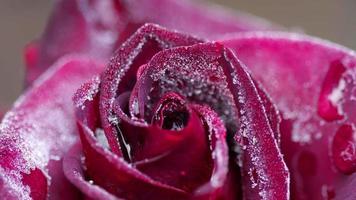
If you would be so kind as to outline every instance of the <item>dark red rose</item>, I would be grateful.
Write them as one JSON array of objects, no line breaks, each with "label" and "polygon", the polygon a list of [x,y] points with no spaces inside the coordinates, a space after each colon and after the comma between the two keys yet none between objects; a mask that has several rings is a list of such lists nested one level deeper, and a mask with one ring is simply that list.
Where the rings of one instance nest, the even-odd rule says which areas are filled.
[{"label": "dark red rose", "polygon": [[207,42],[174,32],[171,32],[149,23],[141,28],[117,50],[108,67],[100,77],[82,87],[75,95],[78,128],[83,149],[84,167],[80,176],[72,176],[78,173],[82,155],[71,153],[69,158],[63,160],[66,177],[86,195],[90,196],[92,189],[84,183],[90,179],[93,187],[99,187],[120,198],[134,199],[235,199],[243,197],[247,199],[267,198],[272,199],[288,199],[289,174],[278,146],[279,133],[276,129],[279,122],[278,113],[262,89],[250,76],[231,51],[220,44]]},{"label": "dark red rose", "polygon": [[[164,0],[124,1],[89,1],[59,0],[42,38],[27,46],[25,53],[28,89],[15,103],[0,125],[0,199],[231,199],[355,199],[356,169],[355,103],[356,99],[356,52],[325,41],[296,34],[264,31],[279,27],[266,23],[261,23],[257,19],[231,15],[219,9],[201,6],[185,1]],[[169,28],[165,28],[144,22],[154,22]]]}]

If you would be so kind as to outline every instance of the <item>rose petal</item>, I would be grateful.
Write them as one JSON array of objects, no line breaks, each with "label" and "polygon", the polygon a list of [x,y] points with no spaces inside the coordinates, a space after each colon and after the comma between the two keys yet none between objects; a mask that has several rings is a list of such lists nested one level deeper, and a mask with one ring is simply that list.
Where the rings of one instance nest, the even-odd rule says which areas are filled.
[{"label": "rose petal", "polygon": [[[226,119],[232,120],[231,124],[240,124],[240,134],[243,138],[244,154],[243,164],[244,188],[245,198],[249,199],[268,198],[288,199],[288,172],[280,152],[266,113],[266,110],[254,84],[248,73],[243,69],[238,61],[231,52],[218,43],[206,43],[204,44],[199,44],[188,47],[179,47],[162,51],[154,56],[147,66],[146,70],[140,77],[147,77],[141,80],[138,95],[146,98],[144,103],[146,107],[144,111],[150,113],[147,105],[160,99],[165,92],[169,91],[173,91],[186,96],[190,101],[204,103],[212,107],[221,116],[225,115]],[[212,97],[205,93],[197,96],[192,96],[197,86],[203,86],[199,89],[210,88],[206,91],[214,91]],[[232,130],[228,121],[225,121],[226,128]],[[225,109],[230,112],[231,117],[226,117]],[[179,87],[178,81],[184,86]],[[221,98],[221,102],[214,102]],[[189,83],[192,80],[198,83]],[[237,105],[239,112],[235,111]],[[237,114],[239,119],[235,118]],[[216,91],[212,90],[214,87]]]},{"label": "rose petal", "polygon": [[[331,148],[331,142],[339,127],[346,123],[354,126],[356,121],[355,90],[355,77],[356,55],[353,51],[325,41],[297,34],[277,33],[256,33],[239,34],[230,40],[223,41],[223,43],[233,49],[242,61],[248,66],[255,78],[263,84],[283,114],[283,119],[281,127],[282,139],[282,149],[287,163],[292,173],[292,192],[291,197],[297,199],[324,199],[326,189],[330,198],[334,195],[342,195],[342,192],[335,191],[335,185],[343,175],[335,170],[333,161],[330,156]],[[330,102],[346,120],[340,120],[336,118],[324,120],[328,110],[319,111]],[[330,73],[335,69],[341,73]],[[332,78],[327,74],[336,75]]]},{"label": "rose petal", "polygon": [[73,146],[68,152],[64,158],[63,163],[63,170],[65,175],[71,183],[75,185],[88,199],[99,200],[112,200],[119,199],[103,189],[99,186],[93,184],[92,182],[88,182],[85,178],[84,169],[83,171],[82,153],[81,144],[77,143],[73,145]]},{"label": "rose petal", "polygon": [[260,97],[266,113],[270,126],[271,127],[274,134],[274,137],[280,147],[280,129],[281,117],[279,112],[276,106],[272,101],[268,94],[262,86],[262,85],[257,82],[258,81],[253,80],[257,90]]},{"label": "rose petal", "polygon": [[[174,194],[179,198],[185,196],[184,192],[164,184],[158,182],[143,174],[121,158],[118,157],[108,150],[104,149],[103,143],[100,143],[98,133],[100,125],[98,112],[99,104],[98,106],[99,91],[93,88],[99,88],[99,83],[96,79],[84,85],[77,92],[74,99],[77,109],[77,115],[79,130],[81,137],[85,157],[86,171],[91,179],[98,185],[104,188],[111,193],[123,198],[134,197],[138,198],[142,195],[145,195],[143,191],[147,190],[152,192],[152,197],[146,195],[146,198],[163,197]],[[88,195],[90,191],[81,190]],[[111,173],[118,175],[114,177]],[[92,97],[88,99],[88,95]],[[86,99],[84,102],[82,98]],[[123,188],[118,190],[117,188]]]},{"label": "rose petal", "polygon": [[25,50],[25,62],[27,66],[27,83],[31,83],[35,79],[59,58],[67,54],[76,53],[86,54],[96,58],[102,61],[108,58],[112,52],[115,43],[119,34],[125,28],[127,21],[120,9],[119,1],[107,0],[96,0],[92,1],[86,0],[60,0],[55,2],[53,11],[51,15],[46,28],[41,38],[27,46]]},{"label": "rose petal", "polygon": [[[336,187],[336,194],[335,200],[351,200],[356,198],[355,186],[356,184],[356,173],[346,177],[343,177]],[[325,192],[324,193],[324,197],[327,197],[328,195],[327,191]]]},{"label": "rose petal", "polygon": [[[188,105],[185,105],[184,100],[173,94],[166,94],[156,108],[153,125],[141,126],[136,126],[134,124],[123,121],[120,125],[121,132],[130,147],[131,153],[131,161],[136,168],[158,181],[180,188],[186,191],[191,192],[203,183],[207,182],[211,175],[212,167],[211,153],[209,147],[208,137],[197,114],[190,109]],[[186,112],[186,118],[180,120],[188,120],[185,126],[183,121],[175,127],[162,121],[165,115],[173,117],[173,113],[164,113],[169,111],[176,112]],[[177,129],[169,130],[170,127]]]},{"label": "rose petal", "polygon": [[244,13],[235,11],[233,12],[224,8],[214,5],[209,5],[186,0],[136,0],[132,1],[128,1],[128,10],[134,21],[139,22],[152,22],[166,27],[170,29],[182,31],[200,37],[211,40],[219,38],[223,35],[236,32],[256,30],[276,30],[282,28],[261,18],[260,18]]},{"label": "rose petal", "polygon": [[102,82],[100,90],[101,91],[100,98],[100,106],[101,122],[110,146],[111,150],[118,155],[122,155],[117,142],[118,140],[116,130],[113,123],[115,122],[113,112],[113,104],[116,97],[121,94],[132,89],[136,81],[136,76],[138,68],[145,63],[156,53],[164,49],[179,46],[193,44],[199,42],[199,40],[179,33],[166,31],[167,30],[156,25],[148,24],[139,29],[135,34],[118,49],[115,56],[112,60],[105,73]]},{"label": "rose petal", "polygon": [[229,159],[229,150],[226,141],[226,130],[224,124],[216,113],[206,106],[194,105],[194,109],[200,116],[204,123],[209,138],[212,151],[212,158],[214,162],[214,169],[209,182],[201,186],[195,191],[194,195],[194,199],[227,199],[236,199],[242,195],[241,191],[237,188],[240,188],[239,181],[240,177],[236,176],[239,172],[234,164],[234,159]]},{"label": "rose petal", "polygon": [[[63,153],[67,151],[69,145],[76,141],[73,107],[71,101],[71,95],[80,84],[94,74],[98,73],[102,69],[100,65],[93,61],[82,57],[68,56],[60,60],[46,73],[16,102],[14,107],[6,115],[0,127],[0,153],[1,157],[0,162],[1,179],[0,196],[10,193],[16,198],[24,199],[29,198],[39,198],[47,195],[47,187],[49,187],[49,191],[51,197],[55,198],[59,196],[69,199],[75,197],[76,193],[72,193],[73,189],[63,177],[63,173],[59,173],[55,168],[54,162],[61,160]],[[45,179],[46,184],[39,180]],[[65,188],[67,192],[59,191]],[[51,181],[47,178],[51,176]]]},{"label": "rose petal", "polygon": [[108,59],[114,48],[120,45],[124,41],[139,27],[145,23],[150,22],[156,23],[173,29],[182,31],[208,39],[214,39],[224,34],[243,31],[260,30],[272,30],[281,28],[260,18],[250,15],[241,13],[237,14],[233,14],[220,7],[201,5],[187,1],[177,0],[148,0],[140,1],[96,0],[92,1],[86,0],[82,1],[74,0],[60,0],[55,3],[54,8],[46,27],[45,31],[39,39],[29,44],[25,49],[24,57],[27,68],[27,75],[26,80],[29,85],[34,80],[55,61],[62,56],[69,53],[80,53],[89,55],[101,60]]},{"label": "rose petal", "polygon": [[187,194],[183,191],[155,181],[134,168],[121,158],[109,151],[103,148],[94,137],[94,133],[86,126],[79,122],[78,125],[80,135],[82,143],[85,160],[86,171],[93,182],[113,194],[121,198],[155,199],[159,198],[164,199],[168,198],[179,199],[186,198]]}]

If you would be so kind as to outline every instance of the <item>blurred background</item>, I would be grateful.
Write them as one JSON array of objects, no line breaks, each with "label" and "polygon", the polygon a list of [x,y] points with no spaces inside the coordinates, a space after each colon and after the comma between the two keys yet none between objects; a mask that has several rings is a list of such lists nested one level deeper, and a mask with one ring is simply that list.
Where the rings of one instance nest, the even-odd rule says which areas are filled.
[{"label": "blurred background", "polygon": [[[308,34],[313,35],[333,41],[356,50],[356,0],[300,0],[296,1],[276,0],[209,0],[212,2],[227,6],[231,9],[241,10],[262,17],[280,24],[287,27],[302,29]],[[0,105],[10,106],[17,97],[21,93],[24,73],[23,67],[22,50],[25,44],[40,35],[44,28],[45,23],[51,9],[51,0],[0,0],[0,101]]]}]

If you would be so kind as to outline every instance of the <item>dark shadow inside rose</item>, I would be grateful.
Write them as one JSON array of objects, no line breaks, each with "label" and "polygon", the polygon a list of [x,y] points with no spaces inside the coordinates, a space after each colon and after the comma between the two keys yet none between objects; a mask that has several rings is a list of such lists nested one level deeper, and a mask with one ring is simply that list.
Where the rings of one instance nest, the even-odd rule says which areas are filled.
[{"label": "dark shadow inside rose", "polygon": [[156,108],[156,113],[154,117],[153,116],[152,124],[156,124],[163,129],[177,131],[179,131],[183,129],[187,126],[189,119],[189,112],[187,109],[186,105],[182,104],[178,101],[170,101],[166,102],[160,103],[158,108]]},{"label": "dark shadow inside rose", "polygon": [[171,130],[175,130],[175,131],[183,129],[186,125],[188,120],[188,115],[186,111],[173,111],[169,110],[168,113],[164,113],[163,121],[162,126],[163,129]]},{"label": "dark shadow inside rose", "polygon": [[[207,182],[211,176],[213,163],[211,156],[210,143],[208,140],[206,127],[201,125],[201,120],[186,101],[179,95],[175,93],[167,93],[157,104],[151,121],[151,125],[146,128],[138,128],[122,122],[118,127],[119,140],[122,151],[126,160],[138,169],[156,180],[182,189],[186,191],[192,191],[199,186]],[[117,102],[128,102],[122,100],[123,95],[119,97]],[[123,103],[120,107],[126,107]]]}]

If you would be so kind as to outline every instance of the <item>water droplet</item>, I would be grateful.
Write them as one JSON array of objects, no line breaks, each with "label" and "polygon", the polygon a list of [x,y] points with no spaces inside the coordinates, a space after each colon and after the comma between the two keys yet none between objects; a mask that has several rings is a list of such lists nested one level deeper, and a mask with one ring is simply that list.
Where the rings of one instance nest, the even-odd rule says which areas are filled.
[{"label": "water droplet", "polygon": [[339,171],[345,174],[350,174],[356,171],[356,132],[354,127],[350,125],[342,125],[338,130],[335,135],[332,142],[332,154],[334,163]]},{"label": "water droplet", "polygon": [[318,103],[318,113],[320,117],[327,121],[331,121],[338,120],[343,118],[341,106],[339,101],[343,98],[343,91],[345,88],[346,84],[342,77],[346,69],[343,64],[339,61],[335,61],[330,64],[329,69],[325,77],[322,87]]}]

